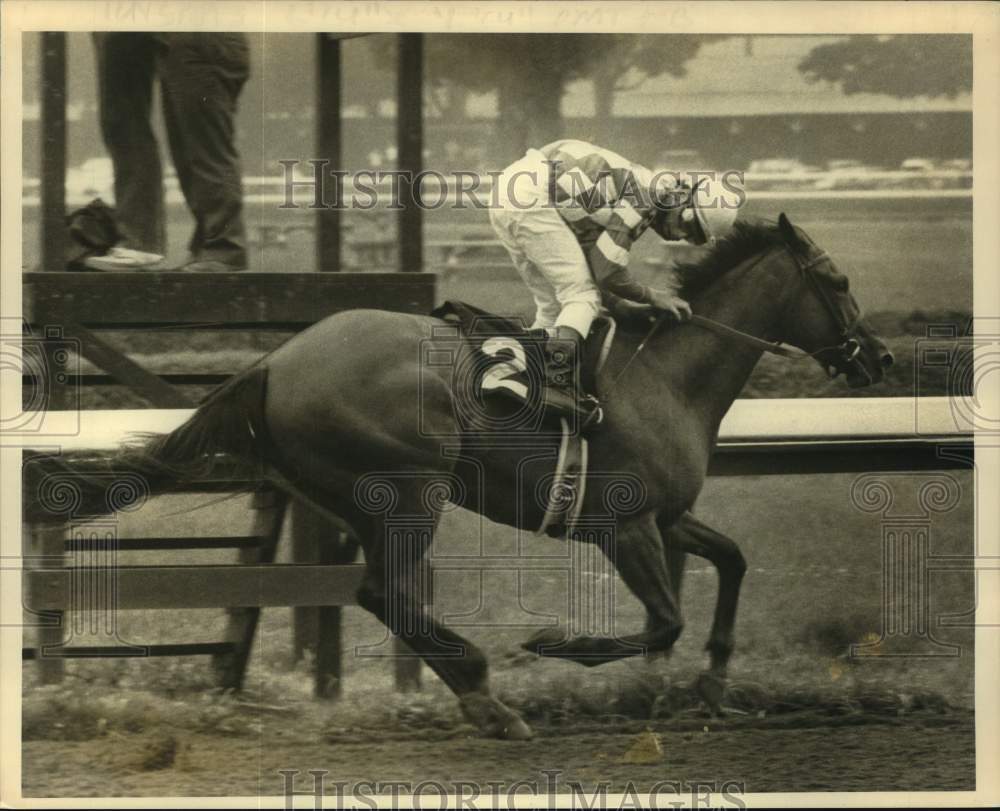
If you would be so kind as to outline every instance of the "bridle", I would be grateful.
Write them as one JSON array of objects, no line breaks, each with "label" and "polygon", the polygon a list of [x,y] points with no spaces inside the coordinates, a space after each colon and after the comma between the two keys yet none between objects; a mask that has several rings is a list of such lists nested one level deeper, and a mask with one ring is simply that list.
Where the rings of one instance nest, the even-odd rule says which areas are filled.
[{"label": "bridle", "polygon": [[794,260],[800,273],[806,280],[831,319],[836,324],[841,342],[809,352],[777,342],[762,339],[700,315],[693,315],[691,321],[696,325],[733,338],[766,352],[794,360],[823,359],[823,355],[832,356],[831,365],[838,371],[847,372],[851,366],[860,366],[857,360],[861,350],[861,345],[857,338],[857,329],[862,316],[860,310],[853,318],[849,318],[830,296],[827,287],[819,276],[818,268],[828,265],[833,261],[825,251],[805,261],[789,247],[784,248]]},{"label": "bridle", "polygon": [[[858,359],[862,347],[857,337],[857,329],[862,317],[860,309],[853,318],[848,318],[841,308],[833,301],[820,276],[817,268],[833,263],[826,250],[806,261],[787,245],[783,248],[793,259],[800,273],[807,281],[829,316],[837,326],[841,342],[809,352],[778,342],[765,340],[704,316],[693,314],[690,323],[721,335],[735,339],[748,346],[795,361],[814,360],[825,360],[824,355],[831,357],[830,363],[824,363],[830,378],[841,372],[847,373],[852,369],[860,371],[870,378],[868,371]],[[609,389],[613,389],[632,362],[644,349],[647,343],[669,317],[667,313],[663,313],[655,321],[648,332],[610,384]],[[768,254],[764,254],[755,262],[754,266],[764,260]]]}]

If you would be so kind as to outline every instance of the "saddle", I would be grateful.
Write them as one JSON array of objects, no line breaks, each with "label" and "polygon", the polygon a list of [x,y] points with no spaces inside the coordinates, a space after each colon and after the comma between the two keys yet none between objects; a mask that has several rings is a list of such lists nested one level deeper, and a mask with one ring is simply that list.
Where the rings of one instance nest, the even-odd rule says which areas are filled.
[{"label": "saddle", "polygon": [[[512,394],[520,403],[543,408],[540,392],[544,377],[544,348],[549,335],[542,329],[528,330],[519,321],[496,315],[460,301],[448,301],[431,312],[432,316],[458,326],[460,333],[482,357],[482,378],[479,383],[482,393]],[[610,315],[600,314],[594,321],[583,345],[580,367],[580,383],[585,393],[595,395],[597,375],[610,351],[616,329],[616,322]],[[555,411],[551,416],[574,416],[562,411]]]},{"label": "saddle", "polygon": [[[588,443],[576,412],[547,408],[544,396],[546,330],[528,330],[518,321],[496,315],[460,301],[448,301],[430,313],[458,331],[469,349],[469,356],[454,388],[459,410],[481,415],[479,419],[460,420],[466,435],[488,436],[492,441],[519,444],[526,440],[541,444],[558,442],[557,462],[548,489],[547,505],[538,532],[556,535],[571,527],[581,509],[586,483]],[[583,346],[580,365],[580,384],[587,393],[595,392],[597,376],[612,347],[616,324],[612,316],[602,315],[595,320]]]}]

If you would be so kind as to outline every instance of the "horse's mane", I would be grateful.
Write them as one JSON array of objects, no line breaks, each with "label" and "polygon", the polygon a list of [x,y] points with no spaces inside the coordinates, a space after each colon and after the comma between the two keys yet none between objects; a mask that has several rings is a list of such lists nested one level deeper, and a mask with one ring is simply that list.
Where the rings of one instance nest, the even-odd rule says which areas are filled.
[{"label": "horse's mane", "polygon": [[730,270],[748,259],[772,248],[784,246],[785,242],[776,223],[765,221],[737,221],[729,235],[719,241],[701,258],[695,261],[675,264],[671,269],[675,276],[678,293],[681,297],[689,300],[703,291]]}]

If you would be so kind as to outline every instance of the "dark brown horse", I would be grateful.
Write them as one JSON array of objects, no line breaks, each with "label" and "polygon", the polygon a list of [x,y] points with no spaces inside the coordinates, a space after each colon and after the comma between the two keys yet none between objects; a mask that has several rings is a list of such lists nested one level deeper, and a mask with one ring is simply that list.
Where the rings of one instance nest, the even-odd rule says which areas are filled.
[{"label": "dark brown horse", "polygon": [[[342,521],[363,545],[367,569],[357,600],[411,646],[456,694],[467,717],[488,735],[521,740],[532,733],[520,717],[490,694],[485,657],[475,646],[437,621],[413,593],[438,514],[453,501],[496,520],[531,530],[537,528],[540,506],[528,496],[541,474],[527,477],[517,460],[530,452],[524,444],[506,456],[489,443],[477,445],[461,419],[456,371],[469,356],[436,318],[363,310],[336,314],[298,335],[211,397],[184,426],[125,454],[113,464],[145,472],[154,492],[167,489],[180,478],[203,473],[220,451],[265,464],[272,478]],[[621,330],[597,383],[606,407],[606,427],[590,439],[592,480],[611,472],[618,491],[588,484],[580,518],[613,516],[613,531],[596,540],[648,613],[645,630],[620,637],[539,633],[526,647],[591,665],[633,655],[669,651],[682,629],[675,588],[685,551],[709,558],[720,571],[719,600],[708,646],[712,672],[723,677],[733,646],[733,623],[744,563],[736,544],[697,521],[689,512],[701,489],[720,424],[765,349],[762,340],[785,342],[812,354],[832,375],[843,372],[852,387],[878,382],[893,357],[863,321],[846,279],[832,261],[782,215],[777,224],[742,224],[697,264],[679,267],[682,290],[697,315],[756,337],[758,341],[703,324],[667,325],[655,332]],[[623,496],[620,482],[632,483]]]}]

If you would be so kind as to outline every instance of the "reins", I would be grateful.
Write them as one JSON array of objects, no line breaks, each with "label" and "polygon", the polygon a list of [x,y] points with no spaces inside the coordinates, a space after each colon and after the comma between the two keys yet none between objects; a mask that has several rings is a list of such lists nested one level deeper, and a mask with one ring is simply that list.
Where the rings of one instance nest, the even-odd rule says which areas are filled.
[{"label": "reins", "polygon": [[648,342],[668,317],[668,313],[663,312],[654,322],[642,340],[616,375],[611,382],[604,397],[605,401],[609,400],[612,392],[617,385],[619,381],[639,354],[643,351]]},{"label": "reins", "polygon": [[[797,348],[788,346],[780,342],[770,342],[704,316],[693,314],[690,323],[721,335],[736,339],[752,347],[793,360],[807,360],[814,357],[816,353],[808,353]],[[824,348],[816,351],[823,352]]]},{"label": "reins", "polygon": [[[794,361],[812,360],[824,353],[832,351],[843,351],[853,339],[849,336],[860,316],[847,323],[839,310],[835,307],[810,272],[813,268],[830,259],[825,251],[804,264],[793,254],[799,269],[809,281],[829,313],[838,323],[845,342],[839,345],[828,346],[809,352],[775,341],[768,341],[702,315],[695,314],[686,322],[723,336],[734,339],[750,347]],[[649,330],[609,385],[604,397],[605,401],[609,400],[618,383],[633,362],[646,347],[648,342],[670,316],[664,311],[652,324]],[[855,340],[851,360],[860,349]]]}]

